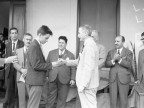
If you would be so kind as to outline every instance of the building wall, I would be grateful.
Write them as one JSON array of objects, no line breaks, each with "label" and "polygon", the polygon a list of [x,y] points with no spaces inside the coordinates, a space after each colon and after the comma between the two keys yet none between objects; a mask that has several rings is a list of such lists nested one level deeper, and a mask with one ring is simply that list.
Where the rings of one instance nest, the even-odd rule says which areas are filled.
[{"label": "building wall", "polygon": [[121,0],[120,5],[120,34],[124,36],[125,36],[126,40],[126,46],[128,46],[131,50],[130,42],[131,40],[131,42],[136,44],[136,47],[139,47],[141,43],[140,38],[142,36],[140,36],[143,31],[144,33],[144,0]]},{"label": "building wall", "polygon": [[0,2],[0,33],[3,33],[3,29],[4,27],[9,28],[9,12],[10,6],[10,2]]},{"label": "building wall", "polygon": [[42,25],[47,25],[53,32],[53,36],[49,39],[48,43],[44,45],[45,57],[47,57],[48,52],[53,49],[58,48],[58,37],[62,35],[67,36],[68,40],[68,42],[67,49],[76,54],[76,43],[77,25],[77,0],[61,0],[61,2],[58,0],[27,0],[26,3],[26,31],[30,33],[35,37],[36,37],[37,29]]}]

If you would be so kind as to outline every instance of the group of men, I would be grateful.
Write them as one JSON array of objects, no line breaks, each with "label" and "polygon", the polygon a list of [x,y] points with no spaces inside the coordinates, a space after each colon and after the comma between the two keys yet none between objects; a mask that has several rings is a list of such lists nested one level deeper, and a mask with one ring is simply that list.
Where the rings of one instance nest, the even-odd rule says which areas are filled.
[{"label": "group of men", "polygon": [[79,54],[78,59],[75,59],[73,54],[69,51],[66,48],[68,40],[66,36],[60,36],[58,39],[58,48],[50,51],[46,61],[45,59],[42,46],[44,44],[48,41],[49,37],[54,35],[48,26],[42,25],[37,31],[37,36],[33,41],[33,37],[29,32],[24,35],[23,41],[18,40],[18,28],[10,28],[10,40],[6,46],[6,51],[7,63],[14,61],[16,59],[14,55],[17,57],[17,62],[14,62],[7,65],[5,73],[6,85],[6,90],[5,101],[3,107],[8,108],[12,108],[16,107],[23,108],[38,108],[41,98],[44,83],[47,81],[49,82],[48,86],[48,90],[46,108],[53,108],[56,102],[56,108],[65,108],[68,91],[70,86],[72,86],[76,84],[81,106],[79,107],[86,108],[97,108],[97,101],[96,97],[97,89],[99,85],[99,69],[105,65],[106,67],[111,68],[109,73],[110,85],[109,83],[110,92],[110,96],[111,108],[116,108],[117,100],[118,95],[120,99],[120,108],[127,108],[127,98],[129,89],[130,77],[132,68],[132,64],[133,56],[132,52],[124,47],[125,38],[122,36],[117,36],[115,39],[115,49],[109,51],[106,60],[105,58],[106,54],[105,49],[102,45],[98,43],[98,32],[94,29],[93,32],[89,26],[83,26],[79,28],[78,38],[85,43],[84,44]]}]

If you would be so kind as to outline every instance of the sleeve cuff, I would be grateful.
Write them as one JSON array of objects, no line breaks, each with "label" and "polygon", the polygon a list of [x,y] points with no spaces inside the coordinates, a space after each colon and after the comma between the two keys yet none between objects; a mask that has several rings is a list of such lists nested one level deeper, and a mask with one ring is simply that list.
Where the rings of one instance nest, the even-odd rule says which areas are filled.
[{"label": "sleeve cuff", "polygon": [[122,61],[122,59],[120,59],[118,63],[120,64]]},{"label": "sleeve cuff", "polygon": [[114,60],[111,60],[112,64],[115,65],[115,64]]}]

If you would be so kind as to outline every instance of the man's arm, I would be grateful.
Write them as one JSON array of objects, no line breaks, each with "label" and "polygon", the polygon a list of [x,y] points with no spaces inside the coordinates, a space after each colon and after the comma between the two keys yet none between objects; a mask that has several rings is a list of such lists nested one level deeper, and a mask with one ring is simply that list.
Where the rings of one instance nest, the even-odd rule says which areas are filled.
[{"label": "man's arm", "polygon": [[112,57],[111,59],[111,51],[109,51],[106,59],[105,66],[109,68],[115,65],[115,61],[114,61]]},{"label": "man's arm", "polygon": [[45,62],[41,62],[41,58],[39,57],[42,55],[39,55],[39,48],[38,50],[37,46],[31,46],[28,51],[28,55],[32,68],[36,71],[41,71],[39,72],[43,71],[47,71],[48,69],[52,69],[52,64],[48,62],[47,63]]},{"label": "man's arm", "polygon": [[141,79],[141,77],[144,73],[144,50],[142,50],[139,52],[138,61],[138,72],[137,77],[140,82]]},{"label": "man's arm", "polygon": [[[74,66],[70,66],[71,76],[71,80],[75,80],[76,72],[76,67]],[[75,59],[74,56],[73,54],[71,60],[74,60]]]},{"label": "man's arm", "polygon": [[5,62],[5,58],[0,58],[0,67],[3,67]]},{"label": "man's arm", "polygon": [[125,56],[127,57],[122,58],[120,63],[119,64],[123,67],[131,69],[132,67],[132,65],[133,55],[131,51],[129,51],[127,55]]},{"label": "man's arm", "polygon": [[103,67],[105,63],[106,55],[105,47],[101,45],[99,49],[99,60],[98,65],[99,63],[99,68],[102,68]]}]

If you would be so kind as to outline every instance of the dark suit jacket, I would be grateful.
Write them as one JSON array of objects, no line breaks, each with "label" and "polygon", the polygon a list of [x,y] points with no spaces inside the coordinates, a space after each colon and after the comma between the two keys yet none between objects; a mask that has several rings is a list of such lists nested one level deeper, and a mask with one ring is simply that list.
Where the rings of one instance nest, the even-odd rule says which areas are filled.
[{"label": "dark suit jacket", "polygon": [[[12,56],[13,55],[12,52],[12,41],[9,41],[6,46],[6,57]],[[7,66],[5,67],[7,67],[5,71],[5,78],[7,79],[9,76],[9,71],[14,69],[13,66],[12,62],[11,64],[7,64]],[[18,40],[17,44],[16,49],[22,48],[24,45],[23,41],[19,40]],[[12,69],[11,70],[11,68],[12,68]]]},{"label": "dark suit jacket", "polygon": [[53,69],[52,68],[52,64],[49,62],[46,63],[45,59],[42,52],[41,48],[37,40],[34,40],[29,47],[28,52],[28,59],[27,57],[28,61],[27,59],[28,65],[28,70],[26,78],[26,83],[30,85],[36,85],[40,86],[43,85],[46,77],[46,74],[47,70]]},{"label": "dark suit jacket", "polygon": [[138,73],[137,77],[144,85],[144,49],[139,52],[138,61]]},{"label": "dark suit jacket", "polygon": [[120,64],[119,63],[115,63],[115,65],[112,64],[111,60],[113,59],[114,55],[115,54],[117,50],[115,49],[112,50],[108,52],[108,53],[105,64],[107,66],[105,67],[111,68],[109,74],[109,78],[110,82],[114,82],[116,78],[116,74],[117,75],[121,83],[126,84],[130,82],[130,79],[131,71],[130,71],[132,67],[132,63],[133,55],[131,51],[125,48],[124,47],[121,53],[122,60]]},{"label": "dark suit jacket", "polygon": [[[58,75],[58,77],[59,79],[62,84],[68,84],[71,79],[74,80],[75,80],[76,68],[77,67],[71,66],[69,67],[65,65],[61,65],[63,66],[54,67],[51,71],[49,71],[48,75],[49,73],[49,81],[51,82],[55,80]],[[47,62],[51,61],[49,62],[54,62],[58,60],[59,56],[59,50],[57,49],[50,51],[48,56],[47,61]],[[62,59],[66,59],[67,57],[72,60],[73,59],[75,59],[74,56],[70,51],[66,50],[65,49],[64,55],[63,53]]]}]

